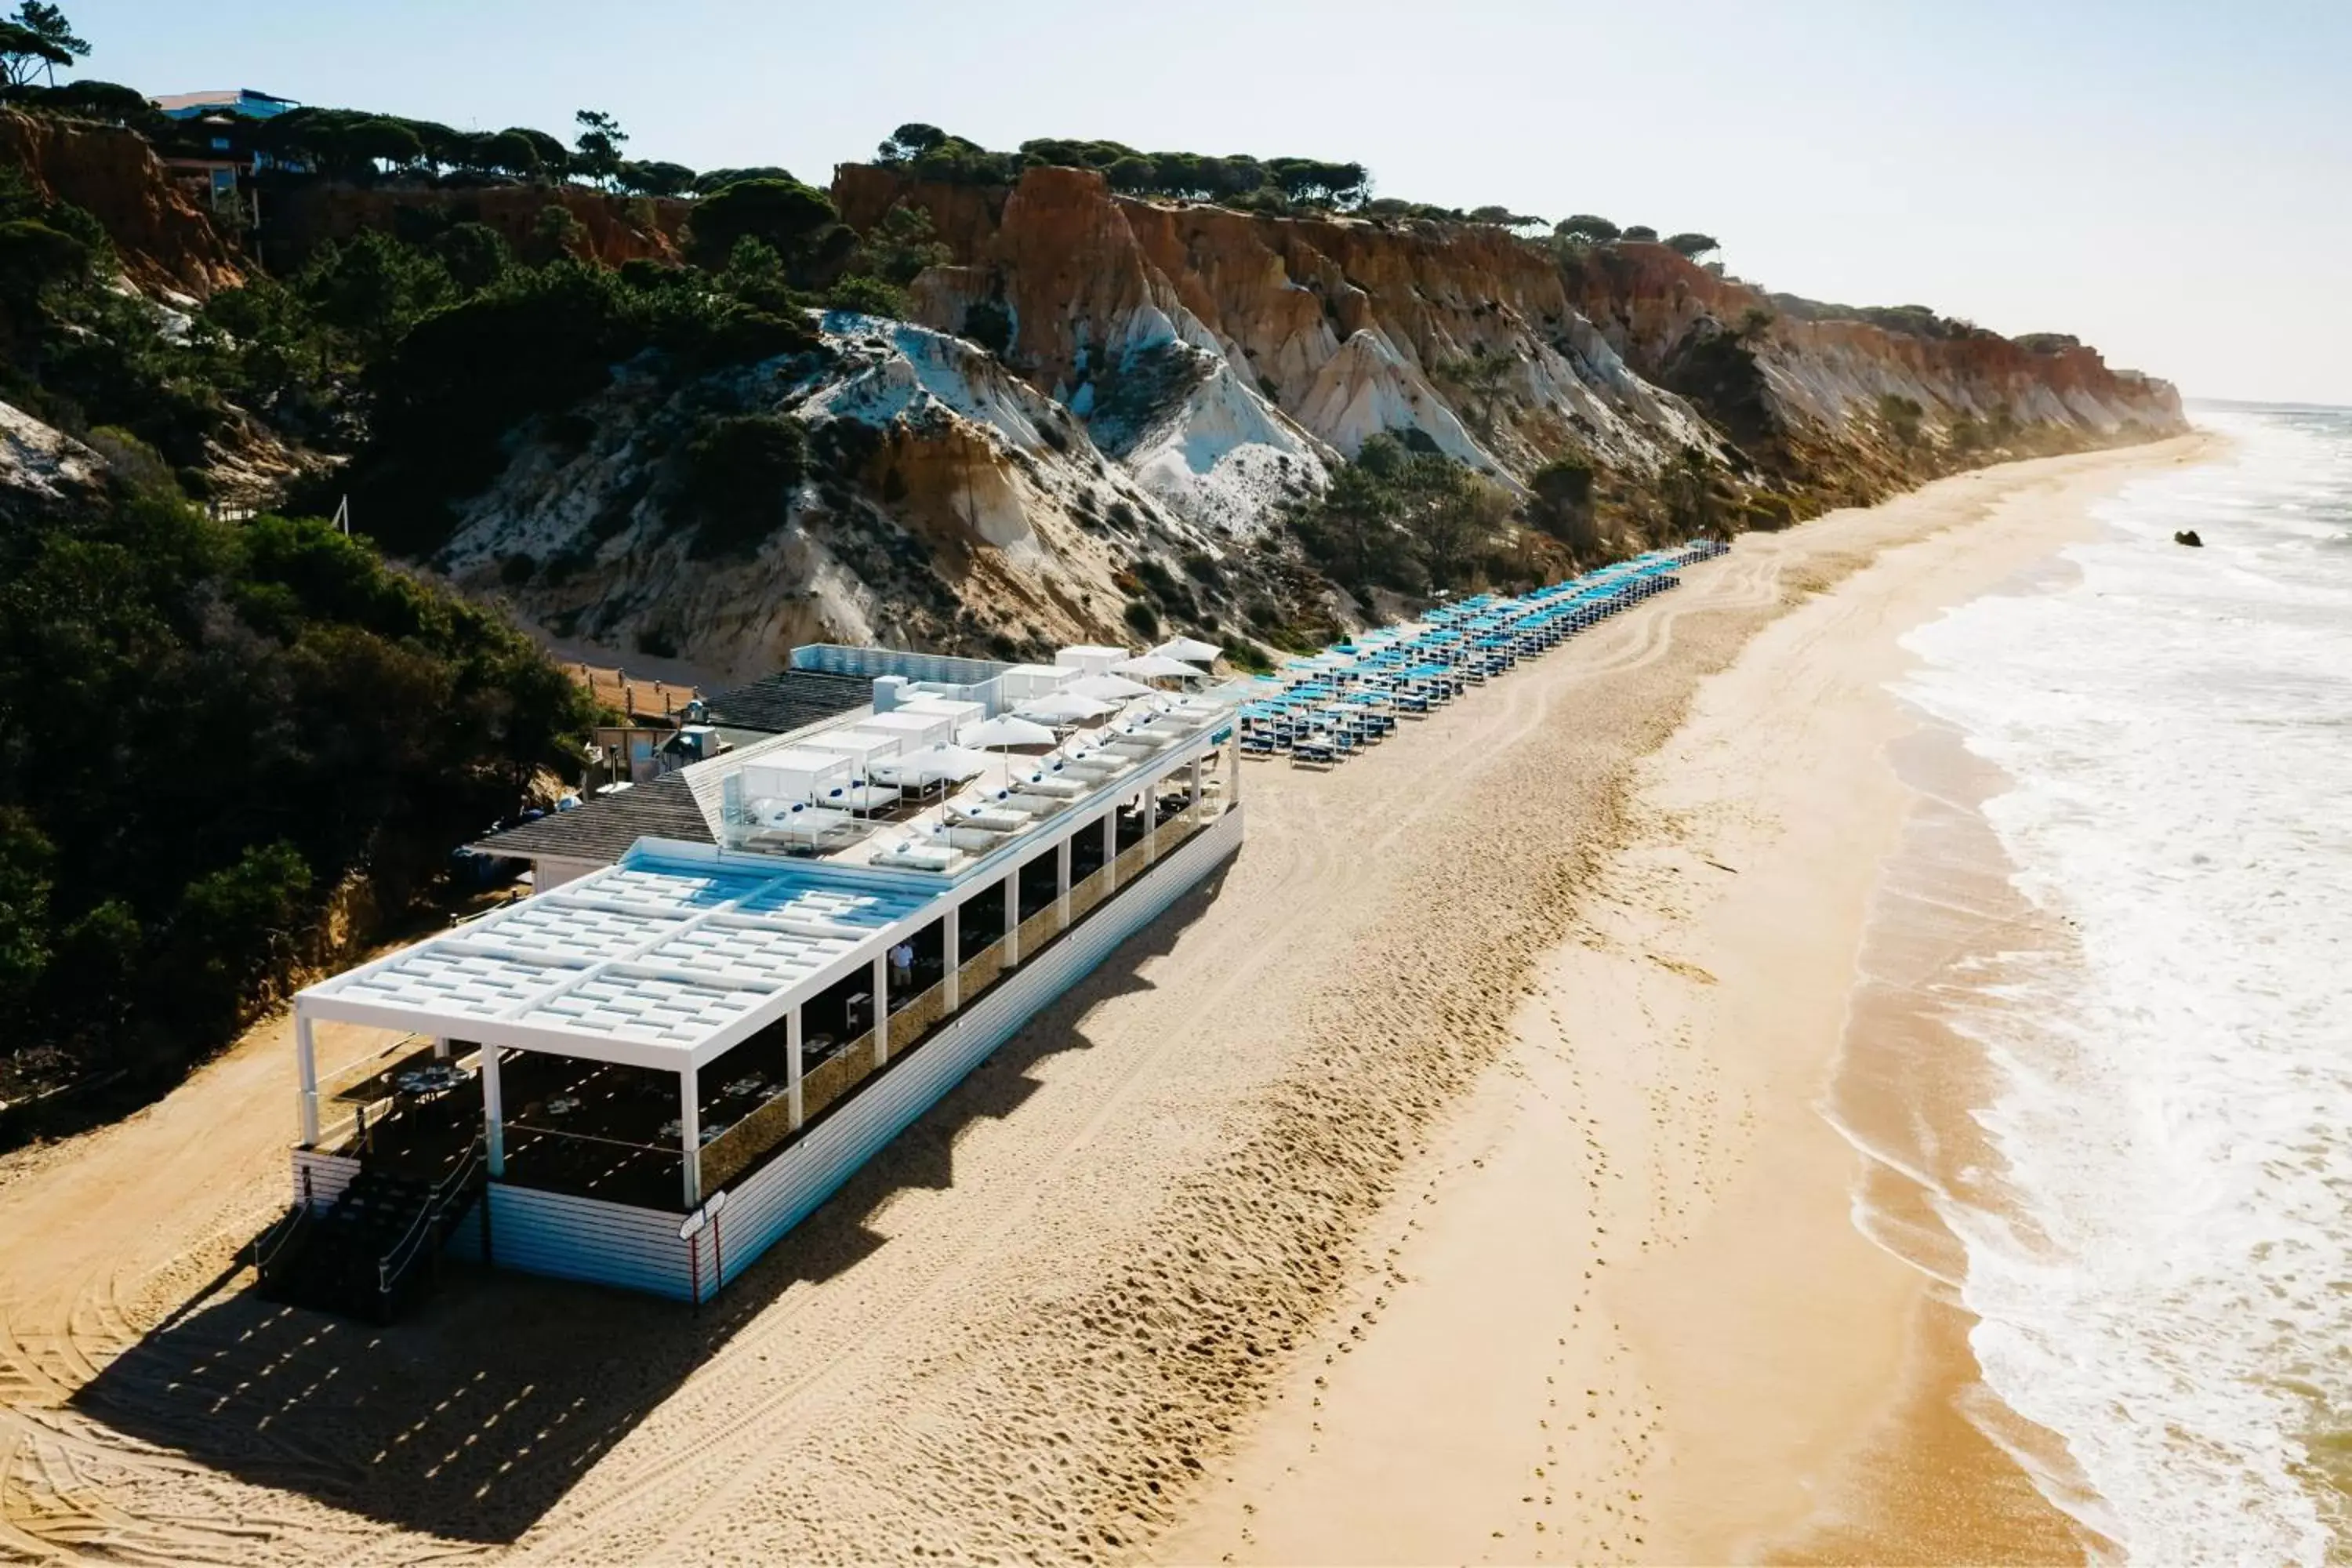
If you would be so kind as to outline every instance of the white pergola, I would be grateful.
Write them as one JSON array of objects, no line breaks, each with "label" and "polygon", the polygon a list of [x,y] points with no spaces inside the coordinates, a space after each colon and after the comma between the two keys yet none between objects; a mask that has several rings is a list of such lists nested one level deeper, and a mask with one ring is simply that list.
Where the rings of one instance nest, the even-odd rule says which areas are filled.
[{"label": "white pergola", "polygon": [[[896,939],[932,921],[954,889],[815,865],[783,863],[748,868],[665,860],[654,850],[305,989],[295,1006],[303,1142],[315,1143],[320,1129],[313,1024],[322,1018],[479,1043],[491,1173],[503,1173],[498,1048],[524,1049],[678,1075],[683,1151],[698,1146],[698,1069],[779,1020],[797,1023],[799,1004],[863,967],[872,969],[876,996],[884,995],[886,953]],[[786,1061],[796,1089],[800,1042],[792,1040]],[[887,1029],[887,1009],[877,1008],[877,1028]]]},{"label": "white pergola", "polygon": [[[519,1049],[677,1074],[686,1205],[699,1203],[699,1071],[744,1040],[782,1023],[793,1124],[800,1122],[802,1005],[862,969],[870,971],[877,1065],[888,1054],[887,958],[890,948],[936,921],[943,923],[949,1009],[955,1008],[961,905],[973,892],[1002,885],[1009,911],[1017,910],[1020,868],[1042,851],[1055,854],[1065,926],[1068,922],[1072,839],[1082,831],[1102,834],[1106,864],[1114,857],[1118,809],[1186,768],[1195,803],[1213,725],[1073,805],[1069,812],[951,876],[771,857],[657,840],[642,840],[628,858],[305,989],[294,1002],[302,1144],[315,1147],[321,1133],[314,1024],[324,1019],[479,1044],[489,1173],[503,1176],[505,1156],[499,1065],[502,1050]],[[1017,961],[1015,918],[1007,921],[1007,961]]]}]

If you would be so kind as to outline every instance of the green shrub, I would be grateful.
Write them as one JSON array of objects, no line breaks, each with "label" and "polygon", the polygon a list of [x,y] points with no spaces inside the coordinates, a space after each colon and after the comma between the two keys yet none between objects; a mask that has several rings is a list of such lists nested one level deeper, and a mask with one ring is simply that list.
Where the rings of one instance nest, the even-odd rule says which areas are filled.
[{"label": "green shrub", "polygon": [[1128,626],[1147,638],[1158,637],[1162,626],[1158,613],[1150,602],[1142,599],[1131,599],[1126,605],[1123,611],[1123,618]]},{"label": "green shrub", "polygon": [[905,294],[899,288],[871,276],[854,274],[838,279],[825,292],[824,308],[889,319],[904,319],[908,312]]},{"label": "green shrub", "polygon": [[805,429],[793,419],[772,415],[718,416],[702,422],[686,446],[685,500],[698,521],[692,552],[699,557],[747,554],[758,548],[785,520],[790,492],[808,472],[808,444]]}]

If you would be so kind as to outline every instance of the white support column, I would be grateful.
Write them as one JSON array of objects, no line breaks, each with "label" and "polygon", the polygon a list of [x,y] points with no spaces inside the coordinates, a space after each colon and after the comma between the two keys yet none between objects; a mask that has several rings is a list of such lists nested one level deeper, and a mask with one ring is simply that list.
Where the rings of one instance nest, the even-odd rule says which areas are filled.
[{"label": "white support column", "polygon": [[889,1001],[887,988],[888,967],[886,953],[877,953],[870,969],[874,1013],[874,1061],[877,1068],[886,1065],[888,1058],[888,1037]]},{"label": "white support column", "polygon": [[1005,944],[1004,965],[1010,968],[1019,963],[1019,873],[1017,868],[1007,874],[1003,883]]},{"label": "white support column", "polygon": [[1203,756],[1195,754],[1190,765],[1190,785],[1187,813],[1188,825],[1197,825],[1200,817],[1200,807],[1202,791]]},{"label": "white support column", "polygon": [[1144,789],[1140,798],[1145,818],[1145,863],[1147,867],[1156,863],[1157,854],[1159,782],[1155,780]]},{"label": "white support column", "polygon": [[1070,923],[1070,894],[1072,877],[1072,842],[1070,837],[1065,835],[1056,845],[1057,898],[1056,925],[1066,931]]},{"label": "white support column", "polygon": [[803,1124],[803,1026],[802,1006],[796,1004],[787,1016],[787,1080],[790,1103],[790,1119],[792,1127],[796,1130]]},{"label": "white support column", "polygon": [[436,1060],[446,1061],[451,1058],[451,1042],[447,1037],[437,1037],[433,1039],[433,1056]]},{"label": "white support column", "polygon": [[1229,811],[1238,806],[1241,801],[1241,789],[1243,755],[1240,746],[1240,731],[1237,724],[1234,733],[1226,745],[1227,762],[1226,806]]},{"label": "white support column", "polygon": [[699,1164],[699,1146],[698,1069],[690,1063],[679,1072],[683,1196],[688,1210],[698,1207],[702,1200]]},{"label": "white support column", "polygon": [[503,1107],[500,1071],[501,1047],[484,1043],[479,1048],[480,1075],[483,1093],[485,1135],[488,1174],[495,1179],[504,1175]]},{"label": "white support column", "polygon": [[298,1100],[300,1141],[303,1147],[316,1147],[320,1135],[319,1088],[312,1021],[301,1014],[298,1005],[295,1029],[299,1089]]},{"label": "white support column", "polygon": [[1115,890],[1117,886],[1116,862],[1118,855],[1116,823],[1118,812],[1115,805],[1104,814],[1102,820],[1103,858],[1106,892]]},{"label": "white support column", "polygon": [[961,903],[950,902],[943,917],[942,940],[943,971],[943,1013],[951,1014],[961,1009]]}]

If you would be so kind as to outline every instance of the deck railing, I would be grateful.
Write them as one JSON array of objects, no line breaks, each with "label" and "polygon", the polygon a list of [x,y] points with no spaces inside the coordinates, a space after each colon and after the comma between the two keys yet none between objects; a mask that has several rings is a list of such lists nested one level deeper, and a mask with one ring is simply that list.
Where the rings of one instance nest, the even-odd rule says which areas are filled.
[{"label": "deck railing", "polygon": [[876,1069],[871,1030],[856,1037],[803,1078],[803,1122],[813,1119]]},{"label": "deck railing", "polygon": [[793,1130],[790,1092],[788,1088],[774,1094],[700,1150],[700,1191],[707,1194],[723,1186],[768,1150],[782,1141]]},{"label": "deck railing", "polygon": [[1004,942],[1000,938],[963,963],[959,971],[960,1001],[966,1005],[982,990],[999,978],[1004,968]]},{"label": "deck railing", "polygon": [[1017,929],[1018,952],[1022,961],[1026,962],[1060,931],[1058,901],[1049,904],[1022,922]]},{"label": "deck railing", "polygon": [[[794,1132],[788,1090],[776,1093],[699,1151],[701,1191],[707,1194],[720,1188]],[[801,1124],[805,1125],[877,1071],[873,1031],[848,1041],[803,1078]],[[1071,887],[1068,899],[1072,924],[1145,872],[1144,845],[1139,843]],[[889,1057],[893,1059],[921,1042],[948,1015],[944,984],[929,987],[888,1015]],[[959,1005],[966,1006],[1006,972],[1006,942],[1000,938],[964,962],[958,970]],[[1024,960],[1036,956],[1064,931],[1058,899],[1021,922],[1016,934]],[[1223,811],[1205,803],[1199,817],[1189,811],[1160,825],[1157,848],[1162,859]]]},{"label": "deck railing", "polygon": [[1103,900],[1110,888],[1108,868],[1097,870],[1073,885],[1069,896],[1070,918],[1073,924]]},{"label": "deck railing", "polygon": [[946,1013],[944,984],[935,984],[909,1000],[888,1015],[889,1054],[895,1056],[920,1038]]}]

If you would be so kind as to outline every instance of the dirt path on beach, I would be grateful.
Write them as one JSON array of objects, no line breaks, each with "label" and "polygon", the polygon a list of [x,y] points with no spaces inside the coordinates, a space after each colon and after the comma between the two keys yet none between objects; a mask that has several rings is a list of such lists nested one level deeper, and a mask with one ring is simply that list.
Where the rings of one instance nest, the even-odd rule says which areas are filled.
[{"label": "dirt path on beach", "polygon": [[[1749,541],[1667,594],[1442,712],[1326,777],[1255,763],[1244,774],[1249,837],[1236,859],[1041,1017],[704,1312],[509,1276],[459,1276],[418,1320],[386,1331],[270,1307],[250,1297],[234,1258],[280,1199],[293,1092],[284,1025],[267,1026],[140,1117],[0,1168],[0,1559],[368,1563],[506,1556],[553,1563],[1153,1557],[1203,1548],[1204,1517],[1333,1342],[1380,1335],[1432,1147],[1480,1105],[1544,959],[1580,928],[1601,859],[1642,825],[1626,814],[1638,763],[1670,735],[1697,684],[1783,610],[1896,540],[1966,520],[1993,497],[2088,469],[2161,460],[2145,452],[2052,460],[1948,482],[1893,506]],[[1441,1315],[1433,1342],[1480,1343],[1485,1320]],[[1526,1247],[1538,1270],[1580,1237],[1531,1230]],[[1609,1429],[1632,1445],[1652,1422],[1630,1393]]]}]

